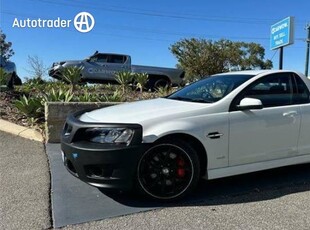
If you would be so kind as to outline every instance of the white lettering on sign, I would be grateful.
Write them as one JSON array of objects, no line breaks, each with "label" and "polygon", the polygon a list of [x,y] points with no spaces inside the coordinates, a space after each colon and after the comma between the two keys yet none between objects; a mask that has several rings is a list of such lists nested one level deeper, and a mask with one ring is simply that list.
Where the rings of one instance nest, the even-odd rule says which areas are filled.
[{"label": "white lettering on sign", "polygon": [[29,18],[22,20],[17,20],[19,19],[15,18],[12,25],[13,29],[14,27],[23,28],[42,28],[46,27],[51,28],[61,28],[70,27],[70,24],[71,20],[63,20],[58,17],[57,19],[53,20],[47,20],[39,18],[37,19],[29,19]]},{"label": "white lettering on sign", "polygon": [[[68,19],[62,19],[59,17],[55,18],[57,19],[40,19],[42,18],[32,19],[29,18],[25,19],[20,19],[16,18],[13,20],[12,27],[15,28],[69,28],[71,25],[71,19],[67,20]],[[75,16],[74,21],[74,26],[76,30],[82,33],[85,33],[91,31],[94,27],[95,23],[95,19],[94,18],[90,13],[86,12],[80,12]]]},{"label": "white lettering on sign", "polygon": [[273,34],[279,31],[280,30],[281,30],[289,26],[287,22],[285,22],[281,24],[276,27],[272,28],[271,34],[272,33]]},{"label": "white lettering on sign", "polygon": [[283,39],[282,39],[275,41],[276,46],[277,45],[280,45],[284,43]]}]

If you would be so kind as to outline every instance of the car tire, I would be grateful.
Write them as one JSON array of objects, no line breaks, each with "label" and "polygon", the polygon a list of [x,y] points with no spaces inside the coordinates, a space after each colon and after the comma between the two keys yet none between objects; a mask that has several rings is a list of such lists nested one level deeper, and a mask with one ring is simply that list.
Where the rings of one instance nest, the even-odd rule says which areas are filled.
[{"label": "car tire", "polygon": [[146,151],[142,156],[138,164],[137,173],[137,180],[138,188],[142,194],[156,200],[173,201],[182,198],[192,191],[196,186],[200,178],[200,167],[198,155],[195,150],[187,143],[181,140],[168,140],[156,144]]},{"label": "car tire", "polygon": [[147,88],[152,89],[150,90],[154,91],[159,88],[164,87],[169,87],[171,85],[170,81],[166,77],[158,76],[151,76],[147,84]]},{"label": "car tire", "polygon": [[153,86],[153,88],[157,89],[163,87],[169,87],[170,85],[170,84],[169,80],[162,78],[161,78],[156,81],[155,82]]}]

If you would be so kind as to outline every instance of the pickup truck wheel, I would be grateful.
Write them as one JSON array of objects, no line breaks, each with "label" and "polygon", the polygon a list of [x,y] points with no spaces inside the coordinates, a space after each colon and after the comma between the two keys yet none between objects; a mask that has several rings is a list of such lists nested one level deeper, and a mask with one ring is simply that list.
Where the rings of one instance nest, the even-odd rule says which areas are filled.
[{"label": "pickup truck wheel", "polygon": [[195,188],[198,182],[200,173],[200,167],[197,154],[191,146],[185,142],[180,140],[176,141],[169,141],[157,144],[145,152],[139,162],[137,171],[138,185],[141,192],[152,198],[159,200],[167,200],[171,201],[183,197]]},{"label": "pickup truck wheel", "polygon": [[148,82],[147,87],[148,88],[152,90],[153,91],[161,87],[165,87],[170,86],[170,82],[167,78],[159,76],[151,76]]},{"label": "pickup truck wheel", "polygon": [[170,82],[166,79],[162,78],[160,79],[159,79],[154,82],[153,88],[157,89],[157,88],[170,86]]}]

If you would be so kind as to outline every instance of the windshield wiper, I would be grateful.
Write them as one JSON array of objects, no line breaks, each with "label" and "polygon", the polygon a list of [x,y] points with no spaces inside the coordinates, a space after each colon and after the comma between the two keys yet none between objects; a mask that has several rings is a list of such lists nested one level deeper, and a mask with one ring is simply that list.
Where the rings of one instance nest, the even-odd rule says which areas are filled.
[{"label": "windshield wiper", "polygon": [[213,103],[213,101],[201,98],[195,98],[190,100],[192,101],[190,102],[194,102],[209,103]]},{"label": "windshield wiper", "polygon": [[202,103],[212,103],[214,102],[206,99],[200,98],[189,98],[177,96],[178,97],[170,97],[167,99],[171,99],[183,101],[195,102]]},{"label": "windshield wiper", "polygon": [[190,101],[193,99],[184,97],[177,96],[175,97],[169,97],[168,99],[178,100],[183,101]]}]

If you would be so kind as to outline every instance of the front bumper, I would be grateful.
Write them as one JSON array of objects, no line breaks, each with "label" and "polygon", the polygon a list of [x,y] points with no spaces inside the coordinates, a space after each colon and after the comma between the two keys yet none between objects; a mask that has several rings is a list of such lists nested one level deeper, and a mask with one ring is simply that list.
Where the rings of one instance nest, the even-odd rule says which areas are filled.
[{"label": "front bumper", "polygon": [[63,79],[61,77],[61,74],[60,73],[63,68],[60,66],[53,66],[48,70],[48,74],[49,76],[59,80]]},{"label": "front bumper", "polygon": [[[139,160],[148,147],[146,144],[141,144],[142,140],[142,127],[137,124],[114,124],[92,123],[87,123],[79,121],[76,117],[83,113],[83,112],[68,116],[65,126],[64,132],[62,135],[62,139],[61,148],[63,153],[64,165],[71,174],[83,181],[91,185],[98,187],[125,190],[129,190],[133,187],[135,179],[136,171]],[[128,146],[112,144],[103,144],[95,143],[84,140],[80,136],[84,129],[92,127],[117,127],[126,127],[136,130],[130,145]],[[68,127],[70,130],[70,135],[68,135]]]}]

